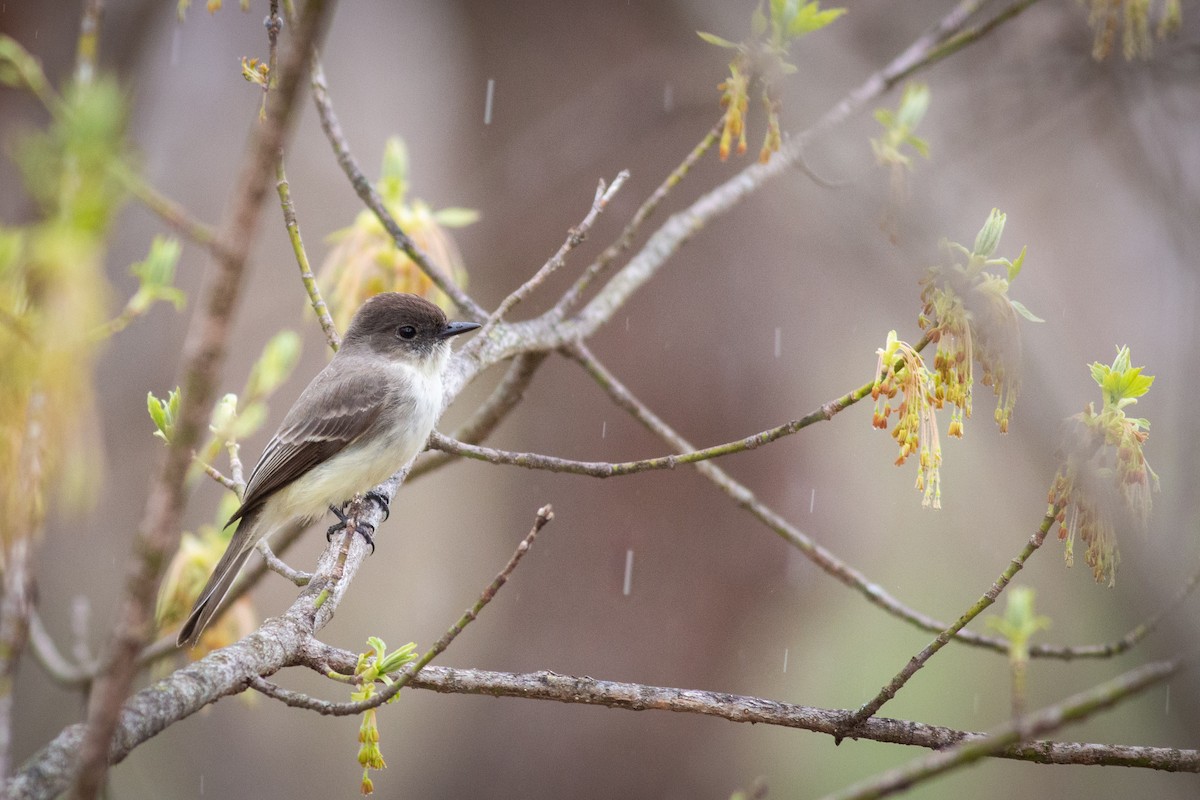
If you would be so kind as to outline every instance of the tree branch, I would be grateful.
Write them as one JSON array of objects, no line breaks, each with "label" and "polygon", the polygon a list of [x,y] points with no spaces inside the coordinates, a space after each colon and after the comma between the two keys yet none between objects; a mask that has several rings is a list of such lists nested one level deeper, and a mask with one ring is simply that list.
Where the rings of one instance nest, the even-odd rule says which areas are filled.
[{"label": "tree branch", "polygon": [[[928,632],[938,633],[950,626],[902,603],[859,571],[810,538],[768,506],[756,498],[751,491],[711,462],[697,462],[697,470],[740,506],[798,550],[823,571],[865,597],[869,602],[890,614]],[[563,349],[568,356],[577,361],[619,407],[623,409],[671,446],[686,451],[694,449],[690,443],[676,432],[636,397],[581,344]],[[1179,606],[1200,580],[1198,570],[1162,612],[1132,630],[1118,641],[1098,645],[1070,646],[1041,645],[1030,648],[1031,657],[1052,658],[1067,661],[1082,658],[1107,658],[1126,651],[1138,643],[1159,624],[1166,613]],[[957,641],[1002,653],[1008,653],[1009,645],[1006,639],[983,635],[967,630],[959,630],[954,637]]]},{"label": "tree branch", "polygon": [[110,645],[107,667],[98,679],[89,700],[87,731],[80,747],[80,768],[73,796],[87,800],[97,796],[108,768],[110,747],[123,701],[128,694],[137,667],[139,654],[151,635],[155,595],[163,563],[177,539],[184,500],[183,486],[193,451],[204,429],[220,365],[224,359],[232,315],[239,298],[246,259],[253,241],[272,168],[292,120],[301,75],[334,4],[325,0],[309,0],[297,32],[297,39],[286,57],[276,102],[265,120],[252,135],[231,207],[232,212],[219,237],[226,245],[217,256],[215,272],[205,292],[205,302],[192,321],[185,346],[180,417],[162,469],[156,473],[139,530],[122,603]]},{"label": "tree branch", "polygon": [[[452,438],[468,444],[478,443],[490,435],[522,399],[536,372],[548,354],[543,352],[521,354],[514,358],[502,381],[484,403],[452,434]],[[425,451],[410,471],[410,478],[415,478],[432,471],[451,461],[452,457],[446,453],[438,451]]]},{"label": "tree branch", "polygon": [[1002,754],[1008,750],[1044,747],[1050,744],[1034,742],[1023,746],[1018,744],[1033,737],[1055,731],[1069,723],[1078,721],[1127,699],[1175,674],[1180,667],[1177,661],[1150,663],[1125,673],[1112,680],[1070,697],[1062,702],[1008,723],[987,736],[972,735],[950,748],[928,755],[917,761],[828,796],[826,800],[863,800],[889,795],[941,774],[991,755]]},{"label": "tree branch", "polygon": [[[916,672],[960,631],[986,609],[990,607],[1031,555],[1040,548],[1056,519],[1059,508],[1053,505],[1024,547],[981,598],[952,624],[940,631],[935,639],[907,662],[900,672],[869,701],[861,706],[846,722],[843,735],[850,735],[856,726],[874,714],[900,690]],[[840,744],[841,736],[837,740]]]},{"label": "tree branch", "polygon": [[[290,706],[314,711],[327,716],[352,716],[379,707],[393,698],[438,655],[446,650],[453,641],[471,623],[504,585],[532,545],[538,533],[554,516],[550,505],[538,509],[533,527],[520,543],[507,564],[485,589],[472,607],[467,610],[419,660],[399,672],[393,683],[366,700],[347,703],[331,703],[280,687],[257,676],[251,682],[251,687],[268,696],[281,701]],[[352,669],[345,674],[352,676],[356,671]]]},{"label": "tree branch", "polygon": [[463,289],[453,282],[443,268],[431,260],[396,222],[371,182],[365,176],[353,155],[333,109],[321,63],[315,56],[311,63],[311,92],[322,127],[333,149],[336,159],[348,178],[353,189],[363,202],[377,217],[394,242],[430,279],[442,291],[451,298],[460,311],[476,321],[485,321],[489,315]]},{"label": "tree branch", "polygon": [[[736,722],[775,725],[834,736],[850,711],[793,704],[757,697],[717,692],[616,682],[544,671],[523,674],[429,666],[411,681],[410,687],[450,694],[465,694],[552,701],[637,711],[656,710],[712,716]],[[1200,772],[1200,750],[1082,743],[1035,741],[1012,745],[990,753],[997,757],[1045,764],[1127,766],[1174,772]],[[876,717],[865,721],[854,738],[940,750],[985,735],[915,722]],[[309,654],[314,663],[343,671],[353,669],[357,654],[323,645]],[[1147,669],[1157,681],[1177,671],[1177,663],[1147,665],[1132,673],[1144,677]]]},{"label": "tree branch", "polygon": [[582,243],[596,220],[629,177],[629,170],[622,170],[614,179],[611,185],[606,187],[605,182],[601,180],[594,197],[593,203],[588,213],[577,227],[572,229],[559,249],[534,275],[505,298],[491,315],[478,335],[483,336],[514,307],[545,282],[546,279],[565,264],[567,254]]}]

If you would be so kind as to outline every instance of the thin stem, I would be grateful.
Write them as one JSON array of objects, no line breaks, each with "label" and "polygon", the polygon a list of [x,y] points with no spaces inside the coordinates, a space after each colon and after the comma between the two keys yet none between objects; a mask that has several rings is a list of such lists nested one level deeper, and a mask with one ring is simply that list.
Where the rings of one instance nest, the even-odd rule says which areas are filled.
[{"label": "thin stem", "polygon": [[871,700],[864,704],[846,720],[842,736],[853,735],[853,730],[866,719],[874,714],[899,691],[916,672],[960,631],[993,603],[1024,565],[1028,558],[1041,547],[1058,514],[1058,507],[1052,506],[1047,513],[1020,553],[1013,559],[988,590],[965,612],[952,624],[944,628],[935,639],[909,660],[898,674],[882,688]]},{"label": "thin stem", "polygon": [[[527,353],[515,357],[501,382],[483,404],[452,434],[452,438],[465,443],[475,444],[489,436],[517,405],[521,400],[539,366],[544,362],[548,353]],[[427,451],[414,465],[409,474],[410,479],[429,473],[452,460],[451,454],[438,451]]]},{"label": "thin stem", "polygon": [[262,557],[267,569],[280,575],[298,587],[305,587],[312,579],[312,574],[292,568],[275,555],[265,538],[258,542],[256,549]]},{"label": "thin stem", "polygon": [[38,664],[51,679],[63,686],[77,686],[85,684],[91,677],[95,669],[95,664],[90,668],[79,666],[68,659],[58,648],[34,608],[30,613],[29,636],[30,650]]},{"label": "thin stem", "polygon": [[872,383],[867,384],[829,403],[803,417],[740,439],[684,453],[626,462],[596,462],[580,461],[533,453],[520,453],[473,445],[453,439],[435,431],[430,438],[430,447],[447,453],[488,462],[545,471],[576,474],[602,478],[630,475],[653,470],[672,469],[679,465],[698,463],[723,456],[755,449],[801,430],[819,421],[826,421],[843,409],[870,394]]},{"label": "thin stem", "polygon": [[211,226],[195,218],[180,204],[160,192],[125,164],[115,161],[109,167],[109,171],[122,185],[126,190],[179,234],[210,251],[214,257],[225,258],[228,254],[221,252],[222,245],[219,241],[216,230]]},{"label": "thin stem", "polygon": [[482,593],[473,606],[466,611],[420,659],[402,670],[393,683],[366,700],[348,703],[331,703],[280,687],[260,677],[250,680],[251,687],[290,706],[316,711],[324,715],[337,716],[357,715],[382,705],[394,697],[435,658],[449,646],[478,615],[504,585],[533,543],[538,533],[554,516],[550,505],[538,509],[533,527],[521,542],[506,565]]},{"label": "thin stem", "polygon": [[[889,88],[904,80],[910,75],[943,59],[986,36],[993,29],[1017,16],[1039,0],[1019,0],[1001,11],[996,16],[981,24],[967,29],[963,29],[946,38],[916,61],[901,70],[889,75],[888,82]],[[983,7],[978,3],[964,3],[960,5]]]},{"label": "thin stem", "polygon": [[430,279],[442,291],[450,298],[462,312],[476,321],[485,321],[489,315],[460,287],[454,283],[442,267],[431,260],[407,233],[402,229],[388,210],[376,189],[366,177],[352,153],[333,108],[321,62],[314,57],[310,66],[312,95],[322,127],[334,151],[335,156],[359,198],[375,215],[396,244]]},{"label": "thin stem", "polygon": [[[1020,743],[1057,730],[1070,723],[1085,719],[1095,713],[1109,708],[1174,675],[1181,665],[1176,661],[1151,663],[1127,672],[1116,678],[1070,697],[1060,703],[1009,722],[988,735],[980,737],[973,736],[948,749],[930,754],[905,766],[888,771],[876,778],[860,783],[828,796],[825,800],[866,800],[888,796],[951,770],[970,764],[982,758],[1020,747]],[[1027,747],[1037,747],[1040,743],[1032,742]]]},{"label": "thin stem", "polygon": [[124,595],[109,646],[105,670],[98,677],[88,703],[87,730],[78,753],[78,772],[71,796],[85,800],[97,797],[107,773],[113,736],[117,729],[122,704],[129,694],[141,651],[152,628],[153,610],[163,563],[177,541],[185,498],[184,484],[193,451],[205,427],[219,370],[226,352],[232,317],[239,296],[247,258],[253,240],[272,168],[294,115],[299,80],[333,6],[332,0],[309,0],[296,33],[296,42],[287,54],[277,98],[264,122],[253,132],[230,209],[231,215],[219,238],[224,242],[200,309],[193,318],[185,345],[180,416],[162,470],[156,470],[126,579]]},{"label": "thin stem", "polygon": [[565,264],[567,254],[582,243],[596,220],[629,177],[628,170],[622,170],[609,187],[601,179],[591,207],[588,213],[577,227],[570,230],[565,240],[558,250],[532,277],[506,297],[492,314],[478,335],[483,336],[514,307],[545,282],[546,279]]},{"label": "thin stem", "polygon": [[[760,500],[744,485],[736,481],[714,463],[698,462],[695,468],[731,499],[804,555],[819,568],[886,612],[919,628],[937,634],[949,626],[945,623],[911,608],[892,596],[882,587],[817,543]],[[684,451],[695,449],[633,394],[582,345],[565,348],[564,353],[580,364],[617,405],[670,445]],[[1107,658],[1126,651],[1135,645],[1157,626],[1163,617],[1181,603],[1200,581],[1199,570],[1180,591],[1170,605],[1154,618],[1136,627],[1120,640],[1099,645],[1069,646],[1040,645],[1029,648],[1031,657],[1052,658],[1067,661],[1080,658]],[[1002,638],[988,636],[961,629],[953,638],[963,643],[1007,654],[1010,642]]]},{"label": "thin stem", "polygon": [[103,9],[103,0],[85,0],[81,16],[80,32],[77,41],[75,75],[75,82],[81,85],[93,83],[96,72],[96,63],[99,47],[99,30]]},{"label": "thin stem", "polygon": [[276,166],[277,186],[284,222],[299,270],[303,286],[329,345],[335,352],[340,348],[341,338],[336,328],[312,271],[302,239],[285,169],[284,160],[281,153]]},{"label": "thin stem", "polygon": [[616,241],[609,245],[593,263],[584,272],[575,283],[557,302],[554,312],[561,317],[574,306],[590,284],[610,266],[617,257],[629,247],[641,226],[654,212],[674,187],[680,183],[705,153],[718,141],[723,124],[719,119],[697,145],[641,205]]}]

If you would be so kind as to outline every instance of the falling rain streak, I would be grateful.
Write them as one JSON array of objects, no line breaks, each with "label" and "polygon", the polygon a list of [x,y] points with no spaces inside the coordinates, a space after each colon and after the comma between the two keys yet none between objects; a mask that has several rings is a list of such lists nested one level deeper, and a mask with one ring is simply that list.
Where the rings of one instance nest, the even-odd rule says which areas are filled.
[{"label": "falling rain streak", "polygon": [[623,590],[623,595],[628,597],[631,593],[632,573],[634,552],[631,548],[626,550],[626,557]]},{"label": "falling rain streak", "polygon": [[777,360],[781,355],[781,328],[776,326],[774,334],[774,356]]},{"label": "falling rain streak", "polygon": [[783,673],[787,672],[788,663],[789,649],[785,648],[783,660]]},{"label": "falling rain streak", "polygon": [[673,109],[673,86],[669,84],[664,85],[663,98],[663,108],[665,113],[670,113]]},{"label": "falling rain streak", "polygon": [[488,79],[487,83],[485,104],[484,117],[484,125],[490,125],[492,118],[493,103],[495,83],[494,79]]},{"label": "falling rain streak", "polygon": [[810,499],[810,514],[813,513],[815,505],[815,488],[813,488],[811,492]]},{"label": "falling rain streak", "polygon": [[606,428],[607,424],[606,421],[602,421],[601,439],[606,438]]}]

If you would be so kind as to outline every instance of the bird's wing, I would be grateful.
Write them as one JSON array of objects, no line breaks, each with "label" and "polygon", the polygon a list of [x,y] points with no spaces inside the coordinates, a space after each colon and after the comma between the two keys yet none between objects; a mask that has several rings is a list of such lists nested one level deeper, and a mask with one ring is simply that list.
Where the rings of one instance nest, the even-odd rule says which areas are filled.
[{"label": "bird's wing", "polygon": [[[248,511],[266,501],[272,494],[335,455],[369,429],[384,407],[388,397],[388,385],[375,370],[342,370],[335,359],[307,388],[288,413],[275,436],[269,442],[248,481],[241,506],[228,523],[241,519]],[[324,396],[320,409],[314,409],[311,400],[314,395]]]}]

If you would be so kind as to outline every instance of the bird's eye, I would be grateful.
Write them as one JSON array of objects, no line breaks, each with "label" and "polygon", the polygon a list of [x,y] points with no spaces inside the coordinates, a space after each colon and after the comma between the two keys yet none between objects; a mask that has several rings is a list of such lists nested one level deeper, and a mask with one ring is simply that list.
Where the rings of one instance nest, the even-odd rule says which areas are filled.
[{"label": "bird's eye", "polygon": [[415,327],[411,325],[404,325],[397,328],[396,335],[400,338],[406,340],[410,340],[415,337],[417,332]]}]

